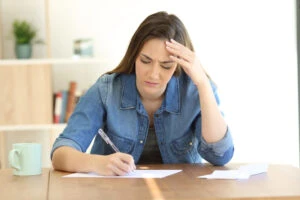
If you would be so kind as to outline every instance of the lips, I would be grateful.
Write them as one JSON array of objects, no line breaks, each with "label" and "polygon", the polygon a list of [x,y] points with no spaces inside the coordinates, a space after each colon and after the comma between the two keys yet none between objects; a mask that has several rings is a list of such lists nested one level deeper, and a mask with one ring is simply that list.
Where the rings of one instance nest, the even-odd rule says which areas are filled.
[{"label": "lips", "polygon": [[158,84],[158,83],[147,81],[145,81],[146,85],[150,86],[154,87],[152,86],[157,86]]}]

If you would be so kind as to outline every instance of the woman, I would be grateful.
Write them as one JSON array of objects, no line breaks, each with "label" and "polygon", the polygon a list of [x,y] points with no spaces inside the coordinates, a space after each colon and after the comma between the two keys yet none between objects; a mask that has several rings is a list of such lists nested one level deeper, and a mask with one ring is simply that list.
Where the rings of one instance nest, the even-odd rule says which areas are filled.
[{"label": "woman", "polygon": [[[202,158],[215,165],[223,165],[230,161],[233,155],[234,149],[231,135],[221,112],[218,107],[219,101],[216,88],[203,69],[200,62],[196,56],[189,36],[183,24],[178,17],[162,12],[158,12],[147,17],[140,25],[133,36],[123,59],[115,69],[101,76],[80,100],[64,131],[55,141],[51,154],[54,169],[75,172],[95,172],[102,175],[124,175],[135,169],[135,164],[150,163],[200,163]],[[119,148],[120,152],[115,152],[97,133],[99,128],[103,129],[114,144]],[[84,153],[95,136],[94,143],[90,154]]]}]

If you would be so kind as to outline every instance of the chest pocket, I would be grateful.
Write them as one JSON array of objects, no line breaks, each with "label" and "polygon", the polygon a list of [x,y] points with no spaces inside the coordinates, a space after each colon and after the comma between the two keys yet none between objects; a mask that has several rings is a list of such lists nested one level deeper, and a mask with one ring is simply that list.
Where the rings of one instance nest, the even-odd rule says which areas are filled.
[{"label": "chest pocket", "polygon": [[[109,133],[109,137],[114,144],[120,151],[121,152],[129,154],[131,154],[133,150],[134,146],[134,141],[126,138],[110,134]],[[110,145],[105,143],[106,146],[104,154],[106,155],[111,154],[116,152],[110,146]]]},{"label": "chest pocket", "polygon": [[171,142],[170,147],[170,148],[174,155],[176,155],[178,162],[185,163],[194,163],[199,159],[197,159],[199,156],[197,149],[198,144],[198,140],[190,133],[188,134],[186,134],[180,138],[177,139]]}]

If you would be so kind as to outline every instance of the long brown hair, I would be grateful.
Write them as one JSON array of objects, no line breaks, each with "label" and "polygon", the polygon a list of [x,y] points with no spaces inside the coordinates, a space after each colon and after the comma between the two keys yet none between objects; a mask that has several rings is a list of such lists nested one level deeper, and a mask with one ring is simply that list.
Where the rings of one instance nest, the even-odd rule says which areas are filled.
[{"label": "long brown hair", "polygon": [[[162,11],[163,12],[158,12],[151,15],[146,18],[140,25],[132,37],[124,57],[116,68],[111,71],[107,72],[107,74],[116,73],[122,73],[131,74],[135,73],[135,61],[142,48],[145,43],[151,39],[157,39],[168,40],[173,39],[182,44],[194,52],[194,49],[188,33],[184,25],[180,19],[175,15]],[[178,65],[174,73],[175,77],[176,76],[180,75],[182,68]]]}]

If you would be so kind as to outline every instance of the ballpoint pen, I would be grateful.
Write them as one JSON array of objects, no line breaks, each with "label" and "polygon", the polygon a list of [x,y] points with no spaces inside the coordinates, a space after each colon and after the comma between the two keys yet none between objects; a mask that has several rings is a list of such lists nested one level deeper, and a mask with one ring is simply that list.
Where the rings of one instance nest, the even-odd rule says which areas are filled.
[{"label": "ballpoint pen", "polygon": [[[104,131],[100,128],[98,131],[98,133],[103,139],[106,143],[110,145],[115,152],[120,152],[119,150],[113,143]],[[131,171],[126,175],[132,174],[131,175],[134,173],[134,170],[133,170]]]},{"label": "ballpoint pen", "polygon": [[110,145],[115,152],[120,152],[119,150],[113,143],[103,130],[100,128],[98,131],[98,133],[103,139],[106,143]]}]

